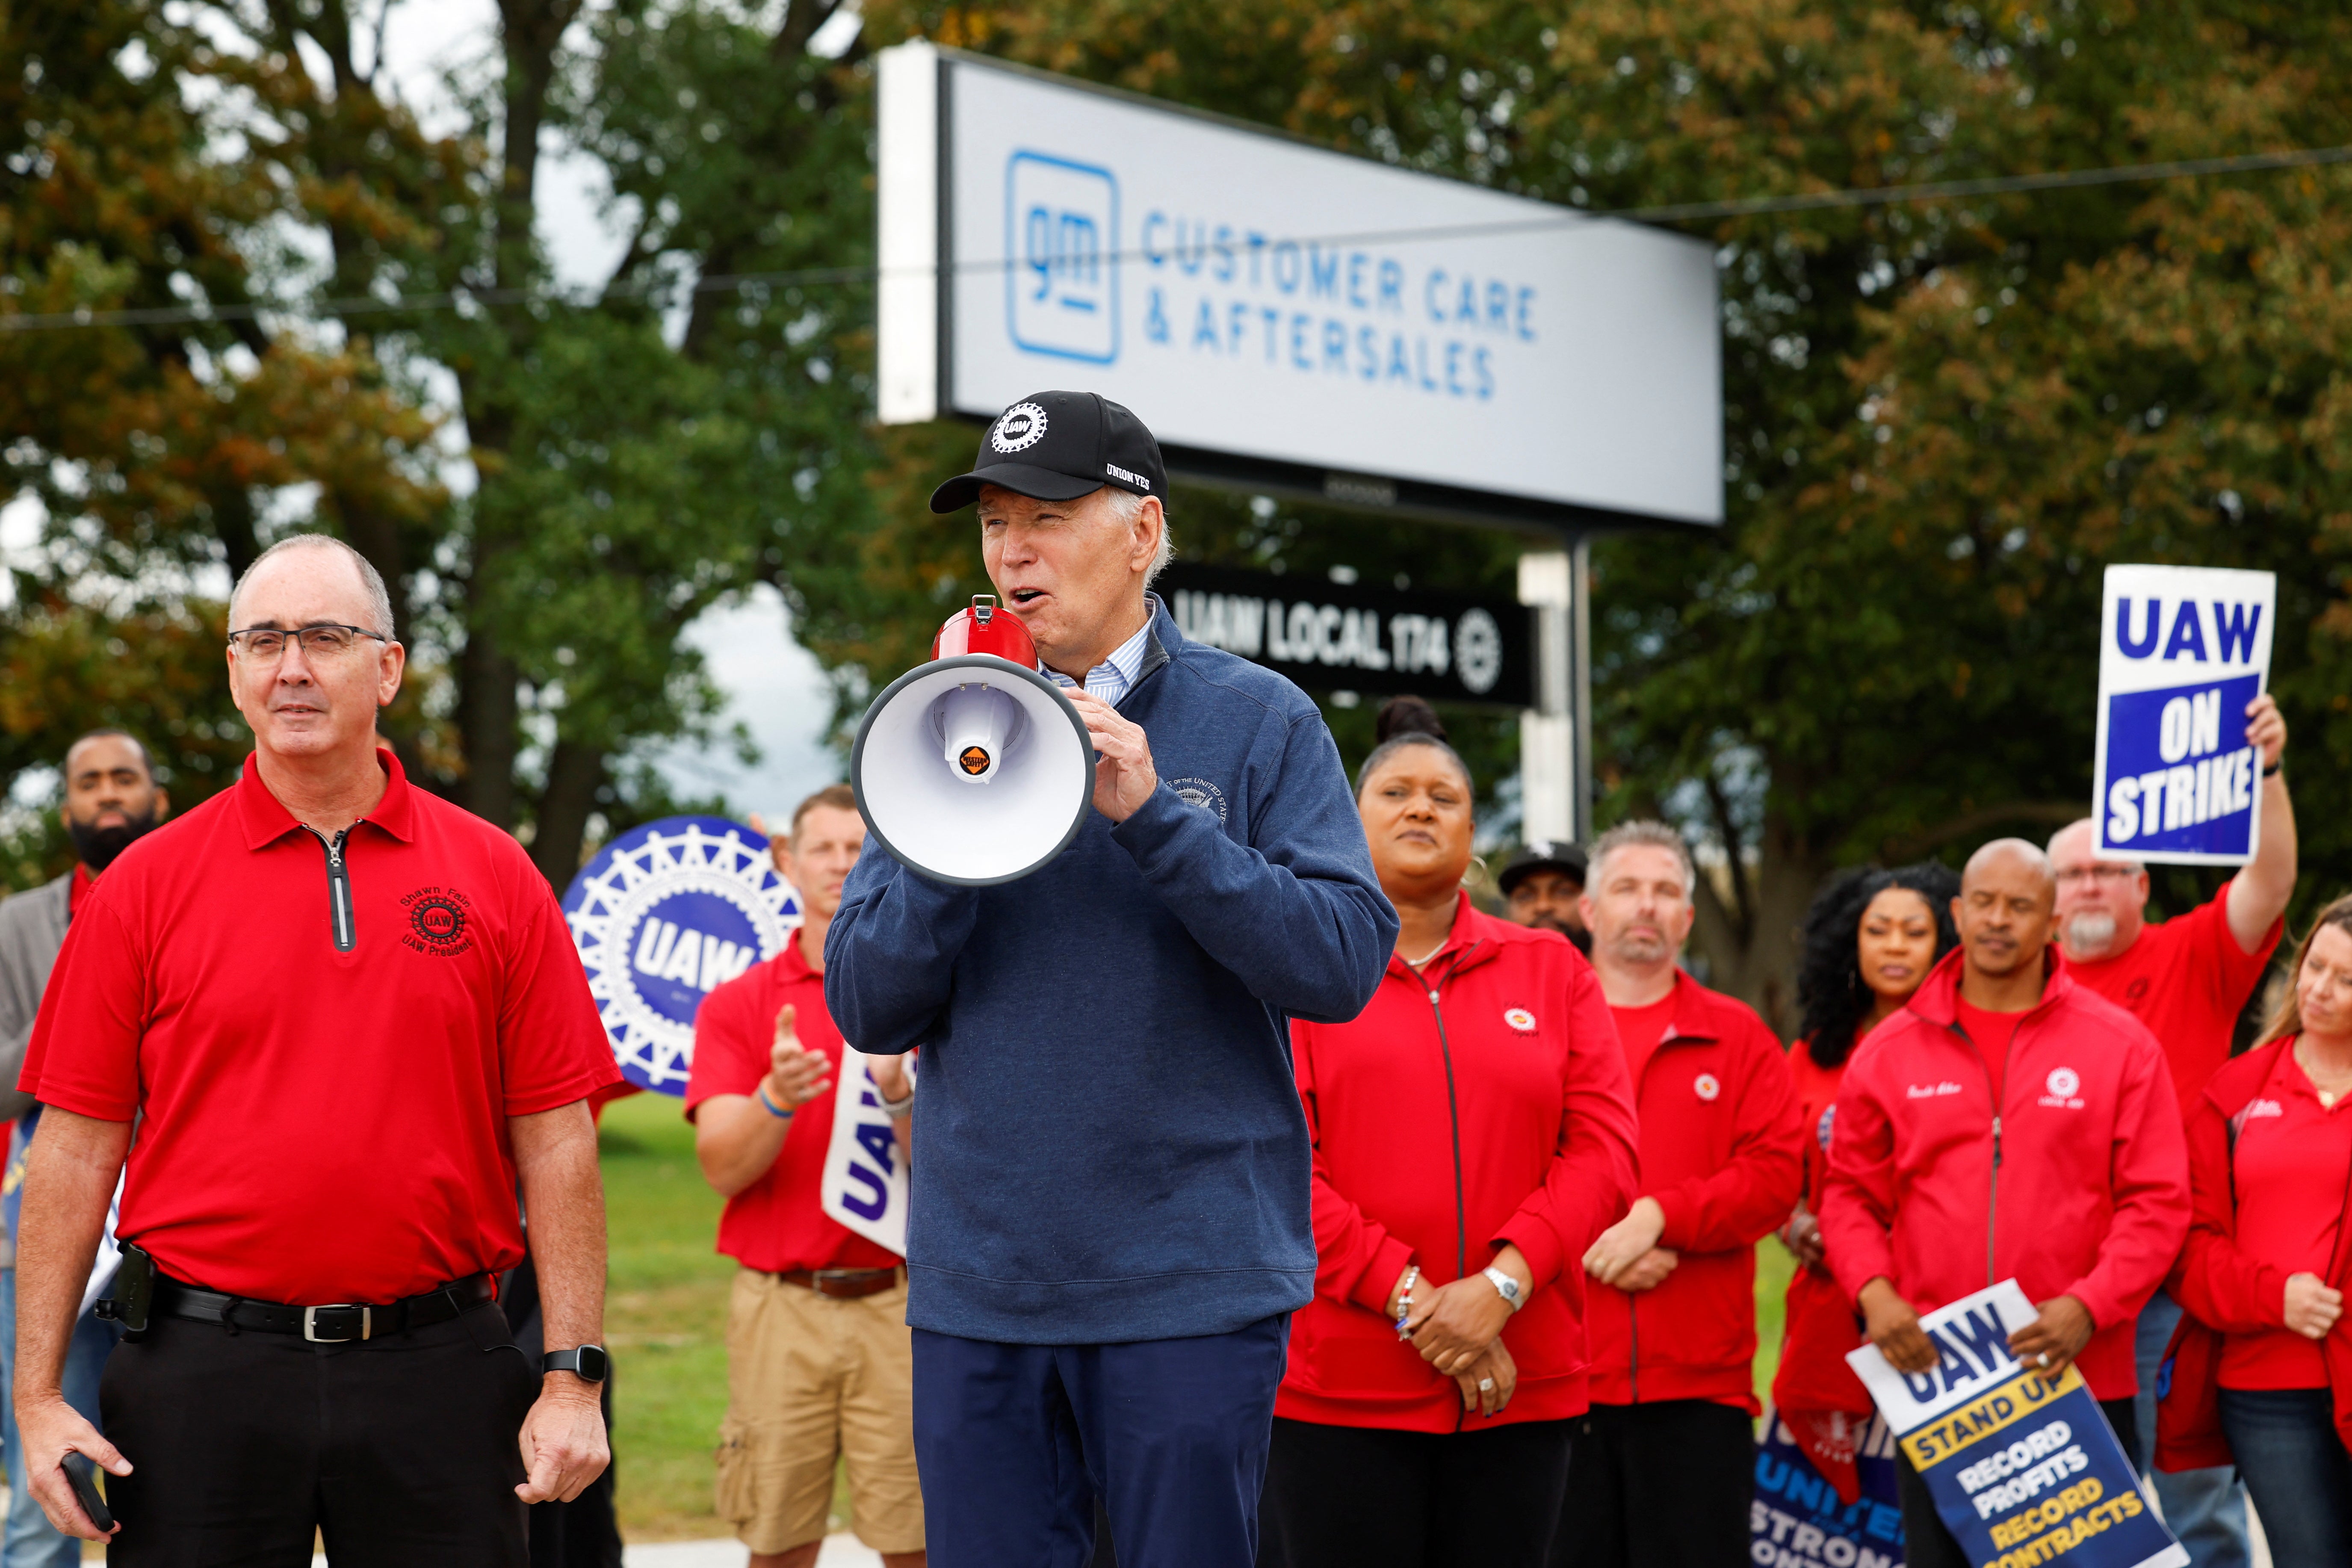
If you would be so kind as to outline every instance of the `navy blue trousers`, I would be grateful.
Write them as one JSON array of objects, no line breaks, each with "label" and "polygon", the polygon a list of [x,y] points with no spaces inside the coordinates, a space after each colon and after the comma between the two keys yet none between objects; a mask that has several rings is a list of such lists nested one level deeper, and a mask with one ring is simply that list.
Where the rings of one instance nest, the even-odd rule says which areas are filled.
[{"label": "navy blue trousers", "polygon": [[1085,1568],[1092,1552],[1096,1499],[1106,1508],[1121,1568],[1251,1568],[1256,1554],[1258,1507],[1265,1473],[1276,1393],[1285,1370],[1287,1313],[1222,1335],[1115,1344],[1055,1346],[989,1342],[913,1330],[914,1428],[930,1568]]}]

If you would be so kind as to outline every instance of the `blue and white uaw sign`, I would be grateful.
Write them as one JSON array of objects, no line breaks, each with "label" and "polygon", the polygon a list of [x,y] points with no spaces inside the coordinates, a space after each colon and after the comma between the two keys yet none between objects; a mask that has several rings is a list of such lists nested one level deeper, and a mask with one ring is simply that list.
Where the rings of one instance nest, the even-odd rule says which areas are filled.
[{"label": "blue and white uaw sign", "polygon": [[2193,864],[2242,864],[2252,857],[2258,836],[2260,753],[2245,741],[2247,706],[2264,689],[2274,626],[2275,577],[2267,572],[2119,564],[2105,572],[2095,771],[2097,852],[2128,859]]},{"label": "blue and white uaw sign", "polygon": [[713,816],[677,816],[646,824],[612,840],[577,876],[561,901],[623,1076],[640,1088],[683,1098],[691,1068],[694,1018],[702,1000],[713,988],[781,952],[802,919],[797,896],[774,868],[766,838],[745,825]]},{"label": "blue and white uaw sign", "polygon": [[[824,1213],[849,1229],[902,1257],[905,1253],[909,1177],[906,1163],[900,1156],[893,1125],[870,1074],[871,1058],[845,1044],[837,1081],[833,1131],[821,1181],[821,1205]],[[916,1066],[911,1057],[905,1059],[910,1079]]]},{"label": "blue and white uaw sign", "polygon": [[1750,1561],[1760,1568],[1904,1568],[1905,1560],[1893,1436],[1883,1417],[1875,1415],[1851,1431],[1860,1495],[1850,1504],[1821,1472],[1780,1413],[1768,1404],[1758,1449],[1751,1510]]},{"label": "blue and white uaw sign", "polygon": [[2138,1491],[2137,1478],[2078,1370],[2070,1364],[2054,1381],[2011,1356],[2008,1337],[2038,1316],[2013,1279],[1923,1315],[1920,1324],[1939,1352],[1938,1363],[1924,1374],[1897,1373],[1873,1345],[1847,1355],[1934,1500],[1939,1516],[1974,1568],[2184,1568],[2189,1559]]}]

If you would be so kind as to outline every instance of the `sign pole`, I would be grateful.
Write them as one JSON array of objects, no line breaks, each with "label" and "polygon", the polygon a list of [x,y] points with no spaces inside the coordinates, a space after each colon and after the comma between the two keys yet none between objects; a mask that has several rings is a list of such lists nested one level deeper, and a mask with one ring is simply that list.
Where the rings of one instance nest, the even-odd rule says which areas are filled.
[{"label": "sign pole", "polygon": [[1593,752],[1591,666],[1590,566],[1589,541],[1580,537],[1571,549],[1571,633],[1573,644],[1572,686],[1570,692],[1573,721],[1574,814],[1573,837],[1577,842],[1589,844],[1595,834],[1592,758]]},{"label": "sign pole", "polygon": [[1579,681],[1572,626],[1577,575],[1570,552],[1548,551],[1523,554],[1518,561],[1518,598],[1537,613],[1535,704],[1521,714],[1521,840],[1575,838],[1579,824],[1579,781],[1581,774],[1575,695]]}]

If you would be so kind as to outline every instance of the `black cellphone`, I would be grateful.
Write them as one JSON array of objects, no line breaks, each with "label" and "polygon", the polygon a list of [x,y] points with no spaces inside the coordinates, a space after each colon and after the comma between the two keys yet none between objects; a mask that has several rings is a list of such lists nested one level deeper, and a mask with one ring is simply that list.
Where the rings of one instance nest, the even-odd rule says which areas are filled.
[{"label": "black cellphone", "polygon": [[143,1332],[148,1326],[156,1277],[153,1258],[134,1244],[123,1244],[121,1248],[121,1261],[106,1299],[100,1303],[99,1316],[119,1323],[129,1333]]},{"label": "black cellphone", "polygon": [[96,1480],[96,1468],[92,1460],[78,1452],[68,1452],[65,1457],[62,1467],[78,1500],[95,1526],[102,1531],[111,1530],[117,1521],[100,1492]]}]

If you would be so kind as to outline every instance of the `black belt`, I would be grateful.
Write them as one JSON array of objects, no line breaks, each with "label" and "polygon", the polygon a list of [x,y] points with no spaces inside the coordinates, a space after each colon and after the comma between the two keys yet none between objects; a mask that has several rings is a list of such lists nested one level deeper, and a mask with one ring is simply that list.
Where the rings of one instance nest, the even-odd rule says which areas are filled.
[{"label": "black belt", "polygon": [[383,1305],[337,1304],[304,1307],[268,1302],[202,1289],[156,1276],[152,1308],[174,1317],[245,1331],[300,1335],[313,1343],[339,1343],[384,1337],[453,1320],[467,1310],[496,1300],[492,1278],[485,1272],[411,1298]]}]

